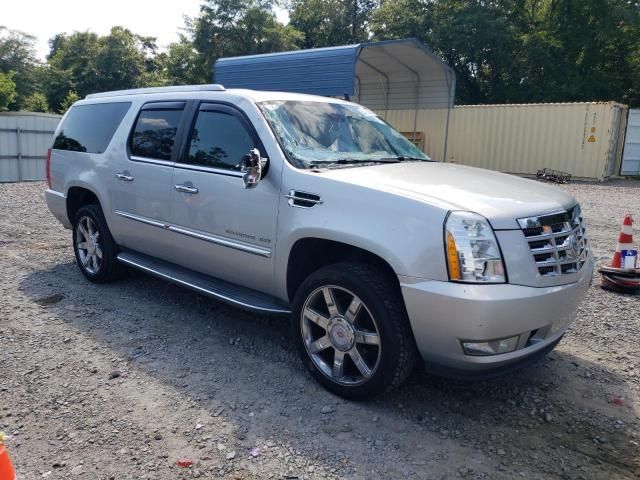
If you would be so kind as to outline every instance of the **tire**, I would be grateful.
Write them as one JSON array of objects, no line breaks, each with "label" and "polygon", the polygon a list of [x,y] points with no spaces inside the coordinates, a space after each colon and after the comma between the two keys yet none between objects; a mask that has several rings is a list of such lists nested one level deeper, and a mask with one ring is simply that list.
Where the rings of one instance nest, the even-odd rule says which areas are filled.
[{"label": "tire", "polygon": [[370,398],[398,387],[412,371],[417,357],[417,349],[399,290],[383,272],[367,264],[351,262],[343,262],[324,267],[310,275],[297,290],[294,301],[292,317],[292,329],[295,342],[305,366],[314,378],[328,390],[342,397],[352,400],[362,400]]},{"label": "tire", "polygon": [[[100,206],[92,204],[79,209],[74,219],[72,237],[74,251],[77,263],[83,275],[90,281],[94,283],[105,283],[113,281],[121,277],[124,269],[117,259],[118,248],[112,237]],[[88,238],[85,232],[92,238]]]}]

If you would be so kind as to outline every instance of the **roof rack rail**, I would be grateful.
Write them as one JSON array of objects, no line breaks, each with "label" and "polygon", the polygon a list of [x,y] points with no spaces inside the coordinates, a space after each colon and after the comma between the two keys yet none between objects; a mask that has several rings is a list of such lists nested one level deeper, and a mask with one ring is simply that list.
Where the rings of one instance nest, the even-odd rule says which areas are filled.
[{"label": "roof rack rail", "polygon": [[96,93],[86,95],[85,99],[107,98],[110,97],[131,95],[140,94],[168,93],[175,92],[187,92],[210,91],[225,91],[224,85],[216,84],[205,84],[203,85],[188,85],[178,86],[156,87],[142,88]]}]

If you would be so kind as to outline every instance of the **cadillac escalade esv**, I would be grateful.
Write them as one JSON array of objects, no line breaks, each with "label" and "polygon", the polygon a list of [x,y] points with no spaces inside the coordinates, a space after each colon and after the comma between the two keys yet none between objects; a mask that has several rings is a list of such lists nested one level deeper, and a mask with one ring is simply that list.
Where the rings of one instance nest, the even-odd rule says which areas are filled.
[{"label": "cadillac escalade esv", "polygon": [[293,339],[309,372],[326,388],[349,399],[366,398],[397,386],[407,377],[419,357],[433,370],[456,377],[481,377],[509,371],[547,353],[560,341],[589,285],[593,266],[579,205],[568,193],[532,180],[454,164],[434,162],[370,110],[348,101],[298,94],[226,89],[218,84],[132,90],[93,94],[74,104],[58,126],[47,161],[47,205],[63,225],[72,230],[73,246],[80,271],[90,281],[100,283],[116,279],[127,265],[239,307],[263,313],[290,315]]}]

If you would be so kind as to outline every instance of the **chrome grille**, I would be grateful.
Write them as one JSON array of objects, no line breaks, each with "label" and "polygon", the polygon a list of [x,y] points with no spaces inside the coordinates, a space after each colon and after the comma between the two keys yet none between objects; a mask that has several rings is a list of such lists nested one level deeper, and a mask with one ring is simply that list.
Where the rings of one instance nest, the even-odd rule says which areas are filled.
[{"label": "chrome grille", "polygon": [[588,247],[580,207],[577,205],[570,210],[549,214],[519,219],[518,222],[528,243],[540,276],[552,276],[575,273],[581,269],[588,257]]}]

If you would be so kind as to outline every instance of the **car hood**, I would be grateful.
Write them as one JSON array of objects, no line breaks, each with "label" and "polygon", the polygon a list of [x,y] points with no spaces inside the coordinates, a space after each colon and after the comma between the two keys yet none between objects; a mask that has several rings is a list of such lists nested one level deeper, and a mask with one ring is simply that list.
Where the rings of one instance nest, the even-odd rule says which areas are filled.
[{"label": "car hood", "polygon": [[342,168],[325,171],[323,175],[338,181],[380,190],[436,205],[449,210],[465,210],[479,213],[489,220],[495,229],[519,229],[516,219],[536,215],[555,212],[573,207],[577,202],[571,195],[556,187],[520,177],[482,169],[447,163],[431,162],[406,162],[350,168]]}]

